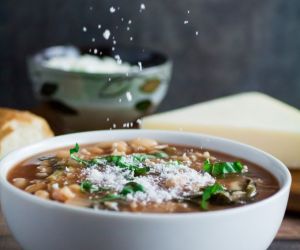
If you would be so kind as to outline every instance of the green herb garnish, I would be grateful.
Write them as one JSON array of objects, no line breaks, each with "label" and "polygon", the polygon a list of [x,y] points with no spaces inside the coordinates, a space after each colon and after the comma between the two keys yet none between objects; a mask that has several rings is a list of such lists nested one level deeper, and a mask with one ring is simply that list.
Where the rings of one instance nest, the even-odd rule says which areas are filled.
[{"label": "green herb garnish", "polygon": [[78,153],[79,151],[79,147],[78,143],[76,143],[74,148],[72,148],[70,149],[70,153],[71,157],[74,153]]},{"label": "green herb garnish", "polygon": [[106,162],[104,161],[111,162],[112,162],[116,164],[117,166],[117,163],[119,160],[121,156],[117,156],[113,155],[102,157],[97,157],[90,160],[85,160],[77,156],[76,153],[80,152],[79,151],[79,147],[78,143],[76,143],[74,148],[71,148],[70,151],[70,157],[74,160],[79,163],[87,166],[91,166],[95,164],[103,164]]},{"label": "green herb garnish", "polygon": [[93,183],[88,180],[86,180],[82,182],[81,181],[80,188],[82,192],[94,193],[107,191],[110,189],[103,188],[93,184]]},{"label": "green herb garnish", "polygon": [[119,165],[119,163],[121,159],[123,156],[115,155],[108,155],[110,156],[106,156],[102,158],[104,159],[108,162],[110,163],[114,163],[115,165]]},{"label": "green herb garnish", "polygon": [[202,209],[207,210],[208,201],[209,201],[211,197],[225,190],[225,189],[221,184],[217,183],[214,184],[214,185],[206,187],[203,191],[202,197],[201,204]]},{"label": "green herb garnish", "polygon": [[126,195],[130,193],[135,193],[139,191],[141,192],[145,192],[144,188],[141,184],[134,182],[128,182],[123,188],[123,190],[119,193],[122,195]]},{"label": "green herb garnish", "polygon": [[82,159],[75,154],[79,152],[79,147],[78,143],[76,143],[74,148],[71,148],[69,152],[70,152],[70,157],[77,162],[81,164],[88,165],[90,162],[86,160]]},{"label": "green herb garnish", "polygon": [[150,170],[150,167],[145,166],[147,167],[142,167],[134,169],[134,176],[138,176],[147,174]]},{"label": "green herb garnish", "polygon": [[90,160],[85,160],[81,158],[76,155],[79,151],[79,147],[78,143],[76,143],[74,148],[70,148],[70,157],[77,162],[86,166],[91,166],[95,164],[105,164],[106,162],[111,163],[121,168],[126,168],[132,171],[134,171],[134,175],[136,176],[145,174],[150,171],[150,167],[141,167],[141,163],[143,163],[146,159],[161,158],[168,158],[169,156],[165,152],[161,151],[157,152],[153,154],[133,154],[132,156],[132,160],[128,162],[128,158],[126,158],[126,156],[115,155],[111,155],[102,157],[97,157]]},{"label": "green herb garnish", "polygon": [[134,182],[130,182],[126,183],[122,190],[119,194],[115,194],[111,193],[106,195],[99,199],[98,200],[100,203],[103,202],[111,201],[116,200],[123,200],[127,194],[139,192],[145,192],[144,188],[141,184]]},{"label": "green herb garnish", "polygon": [[204,171],[209,173],[214,176],[221,176],[226,174],[235,173],[241,173],[244,167],[241,162],[237,161],[233,162],[221,162],[211,163],[208,158],[207,160],[205,160],[203,168]]},{"label": "green herb garnish", "polygon": [[135,154],[137,155],[133,155],[132,161],[128,161],[128,160],[129,159],[124,156],[108,156],[104,158],[109,162],[113,163],[117,166],[121,168],[125,168],[130,170],[133,171],[135,176],[143,175],[150,171],[150,168],[146,166],[142,167],[139,165],[148,158],[148,155],[144,154]]}]

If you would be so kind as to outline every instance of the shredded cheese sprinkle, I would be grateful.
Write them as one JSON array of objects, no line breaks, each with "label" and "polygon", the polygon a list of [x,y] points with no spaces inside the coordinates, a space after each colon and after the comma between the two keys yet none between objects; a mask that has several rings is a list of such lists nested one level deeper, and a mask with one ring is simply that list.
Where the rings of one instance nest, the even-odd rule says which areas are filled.
[{"label": "shredded cheese sprinkle", "polygon": [[[151,202],[159,203],[179,198],[200,193],[202,188],[215,183],[215,179],[210,174],[195,170],[189,166],[190,162],[181,163],[171,160],[162,160],[162,159],[154,161],[148,159],[141,163],[139,167],[149,167],[150,171],[146,175],[138,176],[134,176],[134,173],[128,169],[121,168],[111,163],[104,162],[104,165],[96,165],[82,170],[82,175],[93,184],[99,187],[111,189],[116,192],[120,192],[126,183],[131,182],[136,182],[144,187],[145,192],[138,191],[134,193],[130,193],[126,195],[126,200],[131,201],[144,203]],[[125,161],[130,164],[133,160],[132,155],[127,155]]]}]

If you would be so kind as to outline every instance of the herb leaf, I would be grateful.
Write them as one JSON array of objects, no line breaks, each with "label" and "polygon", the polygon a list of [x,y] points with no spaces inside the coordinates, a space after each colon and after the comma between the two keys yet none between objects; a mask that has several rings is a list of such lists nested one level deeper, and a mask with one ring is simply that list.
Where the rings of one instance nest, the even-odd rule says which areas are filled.
[{"label": "herb leaf", "polygon": [[74,148],[71,148],[70,151],[70,155],[75,154],[73,153],[78,153],[79,151],[79,147],[78,143],[76,143]]},{"label": "herb leaf", "polygon": [[88,165],[89,163],[89,161],[82,159],[76,155],[75,154],[79,152],[79,147],[78,143],[76,143],[74,148],[71,148],[69,152],[70,152],[70,157],[74,160],[81,164]]},{"label": "herb leaf", "polygon": [[118,164],[122,156],[116,155],[108,155],[110,156],[105,156],[104,158],[107,162],[112,163],[116,164],[114,165],[118,165]]},{"label": "herb leaf", "polygon": [[130,193],[135,193],[139,191],[141,192],[145,192],[144,187],[140,184],[136,182],[128,182],[123,188],[123,190],[119,193],[122,195],[126,195]]},{"label": "herb leaf", "polygon": [[85,160],[81,158],[76,155],[79,151],[79,147],[78,143],[76,143],[74,148],[70,148],[70,157],[74,160],[79,163],[88,166],[86,167],[96,164],[105,164],[106,162],[111,163],[121,168],[126,168],[132,171],[134,171],[134,175],[136,176],[143,175],[150,171],[150,168],[146,166],[142,167],[141,168],[141,163],[142,163],[147,159],[156,158],[154,157],[161,158],[168,158],[169,156],[165,152],[161,151],[157,152],[153,154],[133,154],[132,156],[132,160],[130,161],[124,156],[116,155],[112,155],[101,157],[97,157],[90,160]]},{"label": "herb leaf", "polygon": [[106,156],[105,159],[109,162],[113,163],[117,166],[121,168],[126,168],[132,171],[133,171],[135,176],[143,175],[150,171],[150,168],[146,166],[142,167],[140,165],[144,160],[148,158],[148,155],[144,154],[135,154],[137,155],[133,155],[132,161],[128,161],[128,159],[124,156]]},{"label": "herb leaf", "polygon": [[113,155],[108,155],[110,156],[106,156],[105,159],[107,162],[112,163],[117,166],[121,168],[127,168],[131,170],[132,170],[137,167],[138,167],[139,162],[132,161],[128,161],[128,160],[125,156]]},{"label": "herb leaf", "polygon": [[226,174],[235,173],[241,173],[244,168],[244,167],[240,161],[230,162],[222,162],[210,163],[209,159],[208,159],[206,160],[205,160],[203,168],[204,171],[209,173],[214,176],[221,176]]},{"label": "herb leaf", "polygon": [[142,167],[134,169],[134,176],[137,176],[144,175],[148,172],[150,171],[150,167],[149,167],[145,166],[147,167]]},{"label": "herb leaf", "polygon": [[144,192],[145,192],[144,188],[142,185],[135,182],[129,182],[123,187],[122,191],[118,194],[111,193],[106,195],[99,199],[98,200],[100,203],[103,202],[111,201],[116,200],[123,200],[127,194],[132,193],[139,192],[137,191]]},{"label": "herb leaf", "polygon": [[92,193],[98,190],[99,189],[90,182],[91,181],[86,180],[82,182],[81,181],[80,188],[82,192],[87,192]]},{"label": "herb leaf", "polygon": [[83,180],[85,181],[81,182],[80,187],[81,191],[84,192],[92,193],[108,191],[109,189],[104,188],[100,187],[99,187],[88,180]]},{"label": "herb leaf", "polygon": [[202,209],[207,210],[207,206],[208,202],[212,196],[213,196],[225,190],[225,189],[221,184],[217,183],[214,184],[214,185],[206,187],[203,191],[202,197],[201,204]]}]

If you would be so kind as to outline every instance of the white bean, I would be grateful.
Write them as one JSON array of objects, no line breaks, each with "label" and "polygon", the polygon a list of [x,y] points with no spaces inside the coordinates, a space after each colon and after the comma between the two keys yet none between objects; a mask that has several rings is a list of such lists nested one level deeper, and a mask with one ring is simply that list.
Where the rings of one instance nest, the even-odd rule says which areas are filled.
[{"label": "white bean", "polygon": [[31,193],[35,193],[36,191],[44,189],[46,186],[46,184],[42,182],[40,183],[33,184],[27,187],[26,187],[25,191]]},{"label": "white bean", "polygon": [[24,178],[15,178],[11,181],[13,181],[13,185],[19,188],[24,189],[28,184],[28,180]]},{"label": "white bean", "polygon": [[134,150],[139,150],[137,151],[143,150],[147,150],[153,148],[158,145],[157,141],[152,139],[144,138],[137,138],[130,141],[129,144]]},{"label": "white bean", "polygon": [[64,202],[69,199],[71,199],[75,197],[75,193],[71,191],[72,190],[68,187],[64,187],[60,189],[54,189],[52,193],[52,195],[53,199]]},{"label": "white bean", "polygon": [[45,199],[49,199],[49,193],[47,191],[43,190],[39,190],[35,192],[35,195],[41,198]]},{"label": "white bean", "polygon": [[69,150],[61,150],[56,153],[56,157],[61,158],[59,159],[64,159],[69,158],[70,154]]},{"label": "white bean", "polygon": [[122,153],[126,153],[127,149],[127,143],[124,141],[117,141],[119,142],[114,142],[112,145],[112,149],[111,147],[112,151],[116,152],[115,151]]}]

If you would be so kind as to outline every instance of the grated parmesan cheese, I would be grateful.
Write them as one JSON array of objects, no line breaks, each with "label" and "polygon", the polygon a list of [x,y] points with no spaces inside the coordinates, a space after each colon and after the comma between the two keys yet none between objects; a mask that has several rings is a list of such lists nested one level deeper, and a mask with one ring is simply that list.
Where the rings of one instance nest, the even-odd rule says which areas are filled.
[{"label": "grated parmesan cheese", "polygon": [[[126,198],[128,201],[145,203],[150,202],[159,203],[182,197],[199,193],[202,188],[215,183],[215,179],[209,174],[190,168],[189,163],[178,163],[177,161],[169,160],[167,161],[163,160],[155,161],[155,162],[148,159],[139,165],[139,167],[150,166],[150,170],[147,175],[139,176],[134,176],[133,171],[113,165],[115,164],[103,162],[103,165],[96,165],[82,170],[82,175],[94,185],[104,188],[108,188],[117,192],[122,191],[124,185],[130,181],[138,183],[144,187],[145,192],[139,192],[127,194]],[[132,163],[134,158],[130,155],[126,155],[125,163]]]}]

